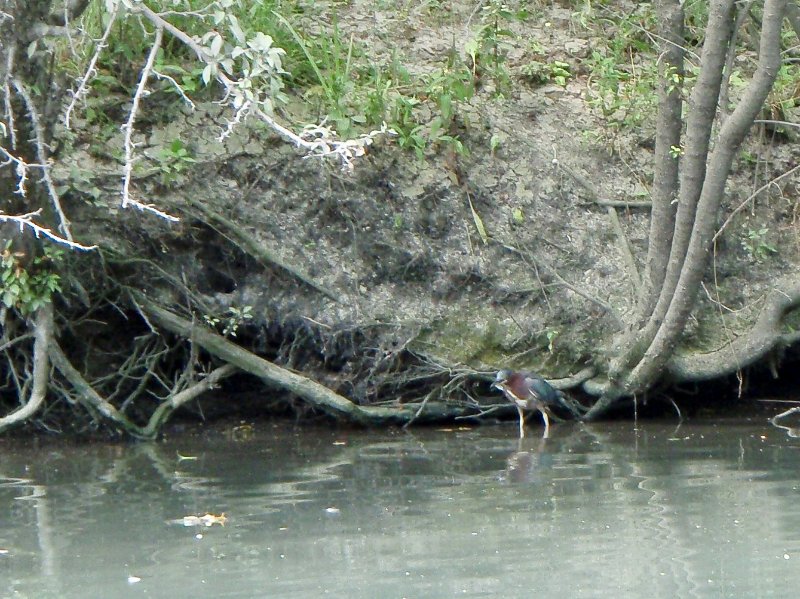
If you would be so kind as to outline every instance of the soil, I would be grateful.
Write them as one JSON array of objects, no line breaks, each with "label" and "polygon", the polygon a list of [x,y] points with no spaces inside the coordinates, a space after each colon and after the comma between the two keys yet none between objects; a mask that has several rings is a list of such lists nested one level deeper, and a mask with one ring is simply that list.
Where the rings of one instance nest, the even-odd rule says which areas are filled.
[{"label": "soil", "polygon": [[[506,63],[513,85],[501,98],[489,80],[470,101],[457,104],[454,128],[469,153],[461,156],[446,147],[430,147],[422,160],[389,139],[379,142],[349,175],[323,159],[305,158],[256,122],[241,127],[222,145],[216,141],[229,116],[216,104],[204,104],[141,130],[138,141],[145,158],[138,183],[141,193],[182,220],[174,226],[143,214],[118,212],[118,177],[101,163],[86,141],[72,164],[89,165],[94,182],[107,192],[99,202],[74,223],[83,235],[123,254],[153,259],[158,267],[134,271],[151,293],[168,303],[182,303],[165,273],[186,286],[211,315],[250,305],[254,318],[241,327],[241,342],[298,370],[313,369],[315,378],[359,400],[378,398],[383,380],[410,360],[440,373],[457,366],[484,372],[503,367],[529,368],[551,377],[566,376],[601,358],[619,326],[607,306],[623,321],[632,315],[636,293],[606,206],[598,205],[582,180],[589,181],[600,199],[645,200],[652,176],[652,127],[613,132],[588,102],[592,76],[583,63],[588,53],[608,40],[581,27],[576,9],[557,2],[541,4],[528,19],[507,25],[515,32]],[[747,327],[772,281],[798,264],[797,217],[800,182],[796,177],[750,204],[723,233],[688,342],[693,347],[715,347],[722,339]],[[455,49],[465,61],[464,44],[476,35],[481,15],[476,2],[354,2],[310,2],[300,24],[310,31],[332,28],[334,19],[344,39],[353,39],[377,64],[399,59],[414,76],[440,68]],[[798,145],[765,141],[760,129],[747,141],[747,154],[730,181],[726,215],[768,179],[798,162]],[[563,85],[525,82],[521,68],[531,60],[534,40],[547,53],[538,60],[568,62],[574,76]],[[616,208],[641,273],[649,226],[647,207]],[[231,241],[238,230],[330,292],[330,298],[279,267],[267,265]],[[176,138],[192,149],[194,162],[167,177],[158,170],[160,151]],[[210,220],[205,209],[233,223],[233,230]],[[761,241],[778,251],[755,252],[753,244]],[[74,172],[60,172],[61,181],[74,181]],[[720,310],[726,313],[725,328],[719,326]],[[767,231],[754,241],[749,231]],[[106,147],[122,147],[115,136]]]}]

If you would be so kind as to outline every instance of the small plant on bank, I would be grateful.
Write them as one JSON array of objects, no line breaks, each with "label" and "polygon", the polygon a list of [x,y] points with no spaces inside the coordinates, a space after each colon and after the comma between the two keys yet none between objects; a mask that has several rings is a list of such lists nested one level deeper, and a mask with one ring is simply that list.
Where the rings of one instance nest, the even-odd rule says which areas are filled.
[{"label": "small plant on bank", "polygon": [[598,111],[613,129],[630,129],[640,127],[654,116],[656,108],[656,92],[658,73],[656,61],[643,61],[638,57],[654,53],[653,43],[646,33],[655,29],[655,19],[652,6],[648,4],[639,6],[632,15],[599,18],[586,23],[586,27],[599,35],[608,35],[609,41],[607,46],[593,50],[584,64],[591,76],[587,85],[589,104]]},{"label": "small plant on bank", "polygon": [[178,176],[182,173],[192,164],[196,162],[190,151],[180,139],[174,139],[170,145],[161,149],[159,153],[159,158],[158,167],[160,172],[161,182],[164,186],[175,182]]},{"label": "small plant on bank", "polygon": [[750,228],[746,230],[746,235],[741,241],[742,248],[744,249],[752,260],[761,261],[773,254],[777,254],[777,248],[773,245],[767,242],[767,236],[770,230],[766,227],[761,227],[757,229]]},{"label": "small plant on bank", "polygon": [[0,277],[2,297],[2,306],[7,309],[15,309],[23,316],[27,316],[51,301],[53,294],[61,291],[59,275],[54,271],[54,265],[60,261],[63,255],[63,251],[45,246],[44,255],[35,258],[26,265],[27,254],[13,250],[12,240],[8,240],[0,254]]},{"label": "small plant on bank", "polygon": [[482,25],[476,38],[468,42],[464,48],[471,60],[473,79],[477,81],[486,76],[493,81],[496,95],[502,96],[511,89],[511,78],[505,64],[507,59],[510,42],[516,38],[516,34],[503,26],[508,23],[525,19],[528,15],[525,10],[514,12],[502,0],[491,0],[482,8],[481,19]]},{"label": "small plant on bank", "polygon": [[557,60],[550,62],[545,62],[534,60],[521,67],[521,75],[524,80],[535,85],[541,85],[550,83],[554,83],[563,87],[572,78],[571,65],[566,62]]},{"label": "small plant on bank", "polygon": [[684,151],[683,147],[679,146],[670,146],[669,153],[671,157],[676,159],[684,155]]},{"label": "small plant on bank", "polygon": [[203,319],[208,326],[216,329],[222,327],[221,333],[225,337],[231,337],[235,338],[239,327],[247,321],[253,319],[252,308],[250,305],[240,308],[232,306],[227,309],[223,316],[204,315]]}]

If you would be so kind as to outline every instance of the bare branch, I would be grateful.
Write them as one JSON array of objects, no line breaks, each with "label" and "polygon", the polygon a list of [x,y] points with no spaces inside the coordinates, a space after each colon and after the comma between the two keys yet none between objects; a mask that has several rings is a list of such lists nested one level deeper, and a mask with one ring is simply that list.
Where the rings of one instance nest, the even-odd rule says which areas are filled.
[{"label": "bare branch", "polygon": [[150,437],[155,437],[158,433],[163,425],[175,410],[209,390],[217,386],[221,380],[235,373],[239,369],[229,364],[216,369],[208,374],[205,378],[188,388],[172,396],[158,407],[154,412],[144,430],[145,434]]},{"label": "bare branch", "polygon": [[110,420],[123,430],[137,438],[148,438],[144,429],[131,421],[98,393],[84,378],[80,373],[70,362],[57,343],[53,341],[49,348],[49,356],[55,367],[61,372],[78,394],[79,401],[85,405],[92,408],[106,418]]},{"label": "bare branch", "polygon": [[54,209],[58,217],[61,232],[67,240],[73,241],[69,226],[69,222],[65,215],[61,205],[60,198],[50,174],[50,166],[43,128],[35,103],[22,82],[16,78],[12,78],[12,84],[24,101],[33,127],[35,146],[42,173],[42,178]]},{"label": "bare branch", "polygon": [[783,179],[791,175],[800,170],[800,165],[797,165],[766,183],[751,194],[731,213],[720,227],[712,238],[712,242],[716,242],[733,219],[734,217],[762,192],[776,184]]},{"label": "bare branch", "polygon": [[90,246],[86,246],[68,239],[61,237],[48,228],[39,225],[33,222],[32,218],[41,214],[42,208],[33,212],[21,215],[14,216],[0,213],[0,222],[17,222],[21,231],[26,227],[31,229],[37,238],[46,237],[54,242],[68,247],[74,249],[85,251],[96,249],[98,246],[94,245]]},{"label": "bare branch", "polygon": [[163,28],[157,25],[154,40],[141,74],[132,102],[131,108],[127,122],[123,125],[125,160],[123,168],[122,208],[126,208],[130,205],[142,211],[150,212],[169,221],[178,222],[178,218],[167,214],[150,204],[144,204],[132,198],[130,191],[134,159],[134,152],[135,146],[132,139],[135,121],[138,114],[141,100],[147,93],[147,85],[158,52],[161,47],[163,36]]},{"label": "bare branch", "polygon": [[[354,159],[364,155],[368,146],[380,135],[397,135],[383,123],[381,129],[372,131],[352,140],[337,140],[336,131],[322,124],[308,126],[298,135],[282,125],[258,103],[248,100],[237,106],[236,99],[240,95],[236,93],[242,82],[230,78],[217,68],[214,76],[226,91],[226,97],[233,97],[231,101],[236,109],[234,116],[227,129],[222,132],[222,139],[228,134],[234,125],[241,121],[249,113],[255,114],[277,133],[297,146],[304,149],[309,155],[338,158],[344,170],[352,171]],[[194,52],[201,61],[207,64],[215,64],[215,60],[197,41],[142,3],[136,5],[136,9],[156,26],[157,30],[163,29],[178,39]]]}]

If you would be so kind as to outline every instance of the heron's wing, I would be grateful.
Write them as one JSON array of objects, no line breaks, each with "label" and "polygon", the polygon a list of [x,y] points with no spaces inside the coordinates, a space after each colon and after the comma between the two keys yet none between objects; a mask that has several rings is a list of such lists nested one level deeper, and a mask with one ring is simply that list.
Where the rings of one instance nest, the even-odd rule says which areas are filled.
[{"label": "heron's wing", "polygon": [[533,376],[525,376],[525,381],[526,385],[531,391],[532,397],[541,402],[547,404],[558,403],[558,393],[551,385],[541,378]]}]

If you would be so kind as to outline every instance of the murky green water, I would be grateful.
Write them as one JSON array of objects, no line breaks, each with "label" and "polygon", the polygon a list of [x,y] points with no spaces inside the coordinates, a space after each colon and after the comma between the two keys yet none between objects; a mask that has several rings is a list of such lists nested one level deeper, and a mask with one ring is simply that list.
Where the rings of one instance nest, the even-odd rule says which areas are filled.
[{"label": "murky green water", "polygon": [[[425,429],[410,432],[334,432],[312,429],[285,432],[268,426],[244,442],[218,436],[145,445],[24,448],[0,443],[0,597],[346,597],[384,598],[455,597],[796,597],[800,572],[800,441],[761,422],[674,426],[624,423],[556,426],[549,440],[527,439],[519,446],[515,425],[460,431]],[[226,526],[184,526],[183,517],[226,513]]]}]

